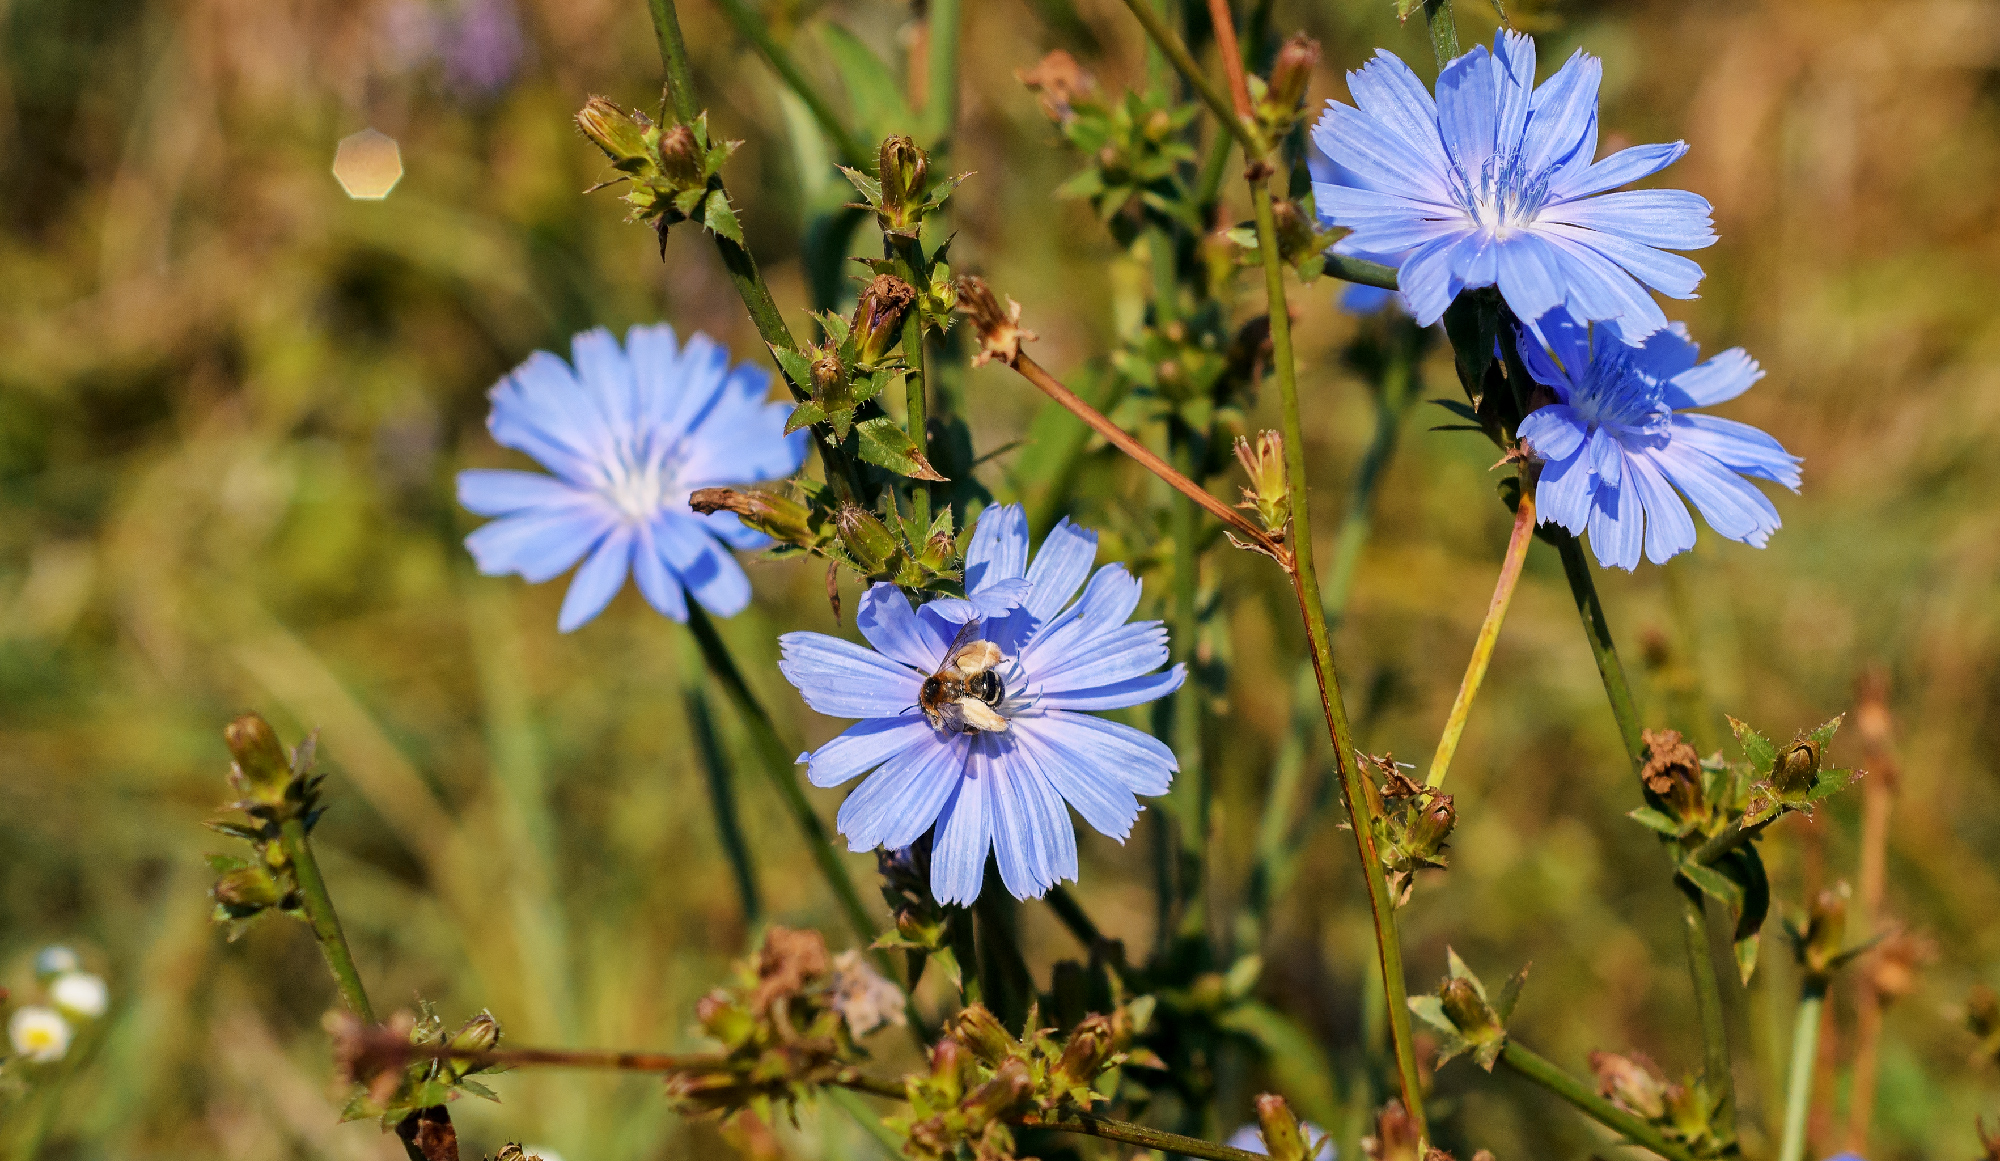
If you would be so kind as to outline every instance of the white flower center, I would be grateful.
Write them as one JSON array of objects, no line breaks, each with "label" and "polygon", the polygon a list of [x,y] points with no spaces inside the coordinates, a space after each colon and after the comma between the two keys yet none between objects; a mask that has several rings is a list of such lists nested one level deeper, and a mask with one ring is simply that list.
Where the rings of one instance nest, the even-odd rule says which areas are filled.
[{"label": "white flower center", "polygon": [[603,466],[604,480],[599,490],[626,519],[635,524],[648,522],[663,509],[685,501],[688,490],[682,486],[678,477],[681,460],[676,446],[663,452],[635,451],[623,448]]}]

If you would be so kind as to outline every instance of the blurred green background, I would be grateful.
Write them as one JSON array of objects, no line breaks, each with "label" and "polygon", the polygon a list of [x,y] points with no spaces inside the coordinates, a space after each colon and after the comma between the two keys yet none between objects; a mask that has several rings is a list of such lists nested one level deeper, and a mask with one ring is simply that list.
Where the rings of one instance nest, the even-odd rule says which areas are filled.
[{"label": "blurred green background", "polygon": [[[332,802],[317,844],[379,1008],[435,999],[451,1022],[490,1006],[518,1044],[686,1047],[693,1005],[747,941],[680,696],[686,635],[628,592],[578,634],[554,632],[563,587],[476,576],[451,481],[459,467],[525,464],[486,437],[484,390],[520,359],[585,327],[667,319],[767,362],[706,238],[683,228],[659,251],[609,194],[581,197],[602,166],[568,119],[589,93],[652,107],[661,69],[638,0],[0,0],[0,982],[24,985],[35,947],[66,941],[112,981],[113,1011],[72,1056],[41,1156],[56,1158],[397,1158],[401,1149],[366,1124],[341,1127],[320,1018],[334,994],[304,929],[271,922],[231,945],[209,924],[205,853],[228,845],[199,825],[225,801],[223,723],[255,708],[291,738],[318,727]],[[1710,350],[1746,344],[1770,376],[1724,413],[1766,428],[1807,461],[1805,494],[1776,498],[1786,525],[1764,552],[1704,536],[1692,555],[1599,582],[1651,723],[1682,726],[1705,751],[1724,745],[1723,711],[1785,736],[1847,709],[1865,669],[1886,674],[1903,774],[1889,853],[1888,908],[1938,952],[1889,1017],[1874,1157],[1971,1156],[1973,1114],[2000,1112],[2000,1074],[1970,1062],[1964,996],[2000,976],[2000,430],[1999,5],[1961,0],[1572,2],[1515,13],[1542,33],[1543,70],[1578,46],[1605,58],[1605,146],[1686,137],[1693,151],[1664,178],[1712,199],[1719,231],[1701,301],[1668,305]],[[1457,763],[1455,862],[1402,912],[1414,988],[1441,975],[1448,942],[1491,979],[1534,961],[1516,1028],[1572,1070],[1591,1048],[1641,1048],[1678,1073],[1699,1056],[1674,906],[1654,839],[1622,816],[1638,801],[1553,552],[1536,547]],[[1050,195],[1077,166],[1014,73],[1061,46],[1115,90],[1140,75],[1136,29],[1107,0],[993,0],[967,6],[953,259],[1022,301],[1038,359],[1068,379],[1100,364],[1139,313],[1145,276],[1081,206]],[[1456,687],[1508,533],[1485,443],[1420,408],[1394,455],[1338,645],[1351,708],[1366,747],[1427,758]],[[705,2],[682,9],[711,123],[746,142],[727,172],[751,244],[802,334],[809,219],[847,196],[797,106]],[[1212,734],[1223,857],[1210,888],[1219,916],[1240,900],[1262,799],[1288,741],[1298,630],[1274,569],[1219,551],[1202,581],[1222,598],[1209,658],[1228,668]],[[735,1141],[669,1115],[654,1083],[595,1074],[502,1077],[503,1105],[454,1106],[470,1156],[518,1139],[580,1161],[732,1155],[869,1156],[875,1147],[837,1117]],[[1260,994],[1349,1058],[1372,948],[1353,849],[1323,805],[1299,873],[1277,905]],[[1327,281],[1297,291],[1321,558],[1374,425],[1374,401],[1337,355],[1356,329]],[[1457,1142],[1516,1158],[1585,1156],[1594,1138],[1543,1094],[1456,1063],[1439,1076]],[[815,566],[751,563],[758,603],[722,629],[801,747],[838,729],[804,710],[773,668],[779,631],[834,628]],[[849,937],[724,703],[717,705],[772,917]],[[1026,384],[993,366],[958,380],[980,451],[1036,438],[980,468],[996,495],[1041,500],[1035,450],[1060,432]],[[1277,3],[1277,29],[1307,28],[1327,45],[1314,103],[1381,44],[1431,74],[1421,30],[1397,25],[1388,2]],[[1087,834],[1080,896],[1111,935],[1152,946],[1151,827],[1125,847]],[[1768,1118],[1795,984],[1774,923],[1758,994],[1732,997],[1747,1104]],[[1858,794],[1766,843],[1782,908],[1855,871]],[[775,4],[771,21],[824,83],[828,24],[899,62],[912,37],[907,3]],[[1146,567],[1154,616],[1171,586],[1131,515],[1147,485],[1100,458],[1062,504]],[[385,201],[351,201],[329,172],[338,140],[369,126],[397,139],[406,173]],[[1852,1024],[1843,985],[1829,1034],[1817,1140],[1838,1143]],[[1034,966],[1077,952],[1040,905],[1020,912]],[[1305,730],[1308,785],[1325,785],[1326,750]],[[1456,393],[1444,354],[1426,366],[1427,395]],[[1491,31],[1493,16],[1463,0],[1468,40]],[[1862,760],[1851,727],[1834,744],[1842,765]]]}]

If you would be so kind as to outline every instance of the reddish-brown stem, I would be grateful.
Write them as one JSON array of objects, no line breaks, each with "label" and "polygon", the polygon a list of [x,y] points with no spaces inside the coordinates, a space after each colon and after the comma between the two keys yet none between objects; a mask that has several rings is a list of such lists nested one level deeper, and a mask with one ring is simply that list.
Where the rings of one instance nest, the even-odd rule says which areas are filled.
[{"label": "reddish-brown stem", "polygon": [[[1865,779],[1856,916],[1858,932],[1865,938],[1872,937],[1880,920],[1886,877],[1886,852],[1893,801],[1900,775],[1893,746],[1892,726],[1883,676],[1872,672],[1863,677],[1857,698],[1856,723],[1869,776]],[[1869,952],[1856,975],[1855,1050],[1850,1090],[1846,1148],[1851,1153],[1866,1154],[1874,1110],[1883,1014],[1889,998],[1876,986],[1874,968],[1882,953],[1878,950]]]},{"label": "reddish-brown stem", "polygon": [[1181,473],[1065,386],[1025,353],[1020,353],[1011,363],[1014,369],[1039,389],[1149,471],[1206,509],[1255,546],[1284,563],[1290,559],[1290,553],[1283,545],[1242,514]]},{"label": "reddish-brown stem", "polygon": [[1223,61],[1231,96],[1238,116],[1249,119],[1253,114],[1242,57],[1228,0],[1209,0],[1208,6],[1217,50]]}]

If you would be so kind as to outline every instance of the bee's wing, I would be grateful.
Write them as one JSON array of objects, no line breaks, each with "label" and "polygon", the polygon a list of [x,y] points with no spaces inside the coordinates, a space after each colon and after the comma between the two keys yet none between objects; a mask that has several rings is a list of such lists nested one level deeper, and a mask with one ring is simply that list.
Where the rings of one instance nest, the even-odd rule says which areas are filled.
[{"label": "bee's wing", "polygon": [[945,665],[950,665],[954,656],[975,636],[982,622],[976,618],[966,622],[959,628],[945,654]]}]

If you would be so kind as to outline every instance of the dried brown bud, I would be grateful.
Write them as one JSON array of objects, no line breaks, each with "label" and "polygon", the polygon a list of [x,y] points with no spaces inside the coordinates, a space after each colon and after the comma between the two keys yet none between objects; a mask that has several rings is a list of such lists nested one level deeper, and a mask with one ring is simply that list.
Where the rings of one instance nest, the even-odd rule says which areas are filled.
[{"label": "dried brown bud", "polygon": [[998,1067],[992,1078],[972,1091],[966,1098],[962,1106],[976,1121],[997,1120],[1016,1110],[1030,1091],[1033,1083],[1026,1065],[1020,1059],[1008,1059]]},{"label": "dried brown bud", "polygon": [[1095,90],[1095,81],[1068,52],[1056,50],[1049,53],[1032,70],[1016,70],[1015,77],[1037,94],[1041,108],[1051,120],[1066,124],[1076,117],[1072,104],[1075,99]]},{"label": "dried brown bud", "polygon": [[892,275],[882,274],[874,277],[864,289],[856,305],[851,328],[859,347],[859,362],[871,366],[880,361],[900,341],[903,319],[916,297],[916,290],[908,282]]},{"label": "dried brown bud", "polygon": [[807,547],[818,542],[821,535],[812,528],[812,512],[805,504],[784,495],[767,491],[742,491],[719,487],[698,489],[689,495],[689,505],[694,511],[706,515],[721,511],[733,512],[744,524],[763,532],[781,542]]},{"label": "dried brown bud", "polygon": [[1420,1132],[1416,1122],[1399,1099],[1392,1098],[1382,1109],[1377,1117],[1375,1134],[1362,1140],[1363,1151],[1370,1161],[1420,1161]]},{"label": "dried brown bud", "polygon": [[1640,775],[1648,791],[1666,801],[1678,818],[1685,819],[1703,814],[1704,801],[1699,754],[1674,730],[1646,730],[1641,733],[1648,757]]},{"label": "dried brown bud", "polygon": [[1469,1038],[1487,1029],[1492,1022],[1491,1010],[1472,982],[1464,977],[1452,977],[1444,983],[1440,995],[1445,1014],[1457,1028]]},{"label": "dried brown bud", "polygon": [[1037,334],[1020,327],[1021,306],[1010,298],[1004,310],[983,278],[967,275],[956,280],[960,310],[970,316],[981,338],[981,351],[972,359],[975,367],[995,358],[1012,368],[1019,361],[1021,341],[1038,338]]},{"label": "dried brown bud", "polygon": [[962,1010],[955,1019],[950,1030],[950,1036],[963,1044],[979,1059],[991,1065],[1008,1058],[1016,1042],[994,1015],[981,1004],[973,1004]]},{"label": "dried brown bud", "polygon": [[1071,1034],[1058,1064],[1058,1070],[1074,1085],[1088,1087],[1104,1069],[1114,1050],[1115,1039],[1110,1021],[1102,1015],[1092,1015],[1079,1024]]},{"label": "dried brown bud", "polygon": [[659,149],[663,172],[676,186],[686,189],[695,188],[705,183],[704,160],[700,147],[692,131],[686,126],[677,124],[661,135]]},{"label": "dried brown bud", "polygon": [[1268,84],[1266,101],[1276,108],[1289,111],[1297,107],[1304,98],[1312,76],[1322,57],[1320,43],[1303,33],[1298,33],[1285,42],[1274,61]]},{"label": "dried brown bud", "polygon": [[759,982],[752,999],[753,1006],[760,1010],[767,1008],[778,998],[796,995],[810,983],[827,974],[831,966],[824,938],[819,932],[774,926],[768,932],[758,955],[757,970]]}]

